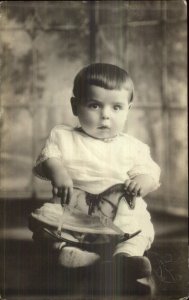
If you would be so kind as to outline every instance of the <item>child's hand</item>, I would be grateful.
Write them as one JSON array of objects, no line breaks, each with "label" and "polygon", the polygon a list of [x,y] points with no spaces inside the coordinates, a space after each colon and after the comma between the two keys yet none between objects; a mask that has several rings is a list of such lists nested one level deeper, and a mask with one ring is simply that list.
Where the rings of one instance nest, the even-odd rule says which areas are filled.
[{"label": "child's hand", "polygon": [[128,179],[127,179],[124,184],[125,184],[125,188],[126,194],[134,196],[141,196],[142,194],[142,186],[134,180]]},{"label": "child's hand", "polygon": [[55,158],[50,158],[44,162],[43,165],[43,169],[46,175],[51,181],[53,188],[53,195],[56,196],[61,197],[61,204],[63,205],[64,203],[68,204],[71,198],[73,191],[73,182],[71,178],[66,170],[62,165],[61,161]]},{"label": "child's hand", "polygon": [[133,179],[127,179],[125,182],[125,190],[128,195],[139,196],[143,197],[154,190],[154,187],[155,183],[153,179],[150,175],[144,174],[142,175],[138,175]]},{"label": "child's hand", "polygon": [[67,204],[68,204],[72,196],[73,192],[73,182],[71,178],[65,170],[61,170],[63,171],[54,172],[56,173],[52,175],[52,179],[51,180],[53,188],[53,195],[55,195],[59,197],[61,197],[61,203],[62,205],[66,203]]}]

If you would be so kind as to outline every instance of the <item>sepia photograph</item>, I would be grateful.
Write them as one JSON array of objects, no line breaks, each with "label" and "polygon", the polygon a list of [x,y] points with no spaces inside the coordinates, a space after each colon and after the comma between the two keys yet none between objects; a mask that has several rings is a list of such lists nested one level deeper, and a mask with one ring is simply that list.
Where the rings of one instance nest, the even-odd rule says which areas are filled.
[{"label": "sepia photograph", "polygon": [[92,1],[0,1],[0,300],[171,300],[189,300],[188,285],[188,164],[187,83],[187,0],[138,0]]}]

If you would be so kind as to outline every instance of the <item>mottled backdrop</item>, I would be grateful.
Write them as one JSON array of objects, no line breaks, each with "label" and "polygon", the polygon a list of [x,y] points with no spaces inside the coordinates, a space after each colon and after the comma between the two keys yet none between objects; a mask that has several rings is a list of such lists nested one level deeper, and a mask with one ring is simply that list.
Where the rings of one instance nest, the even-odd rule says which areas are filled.
[{"label": "mottled backdrop", "polygon": [[82,67],[92,62],[103,62],[114,63],[128,70],[135,83],[135,103],[130,114],[126,130],[131,134],[150,145],[153,158],[158,162],[162,169],[161,188],[150,197],[149,205],[153,208],[171,211],[178,214],[186,214],[187,200],[187,90],[187,74],[186,70],[187,58],[186,0],[171,0],[167,1],[0,1],[0,55],[1,59],[0,72],[1,76],[0,103],[0,198],[18,198],[22,197],[29,201],[30,197],[51,197],[50,183],[35,178],[32,174],[32,166],[50,130],[54,125],[63,123],[73,125],[77,124],[77,120],[72,115],[69,101],[72,91],[72,84],[75,73]]}]

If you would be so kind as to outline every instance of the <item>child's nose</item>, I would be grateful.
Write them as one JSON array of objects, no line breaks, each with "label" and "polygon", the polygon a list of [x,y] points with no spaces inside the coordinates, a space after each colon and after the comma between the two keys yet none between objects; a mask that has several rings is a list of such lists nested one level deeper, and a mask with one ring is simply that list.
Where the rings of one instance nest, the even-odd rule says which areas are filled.
[{"label": "child's nose", "polygon": [[105,119],[109,119],[110,117],[110,112],[108,108],[103,108],[102,111],[102,118]]}]

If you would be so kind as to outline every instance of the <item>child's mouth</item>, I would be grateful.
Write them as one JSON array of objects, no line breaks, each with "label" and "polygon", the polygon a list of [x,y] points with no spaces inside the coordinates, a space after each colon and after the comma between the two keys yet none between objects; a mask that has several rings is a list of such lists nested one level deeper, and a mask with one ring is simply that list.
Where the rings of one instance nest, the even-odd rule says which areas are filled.
[{"label": "child's mouth", "polygon": [[104,126],[99,126],[98,129],[103,130],[110,130],[110,127],[106,126],[102,125]]}]

